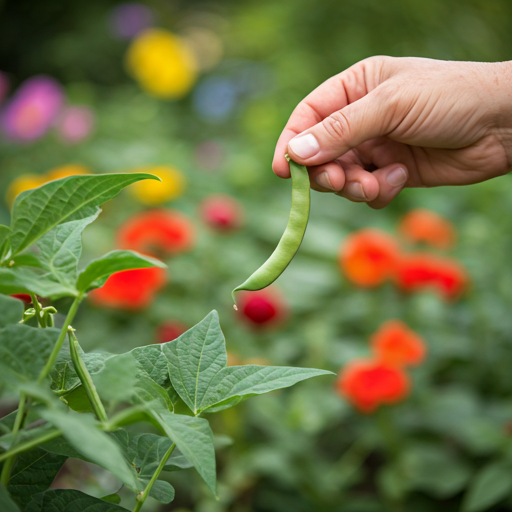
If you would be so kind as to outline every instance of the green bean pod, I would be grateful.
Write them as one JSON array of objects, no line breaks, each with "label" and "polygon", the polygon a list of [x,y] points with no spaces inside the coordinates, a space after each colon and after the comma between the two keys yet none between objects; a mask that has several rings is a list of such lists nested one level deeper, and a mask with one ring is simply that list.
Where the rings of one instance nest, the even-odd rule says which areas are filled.
[{"label": "green bean pod", "polygon": [[232,293],[235,311],[237,310],[235,293],[242,290],[251,291],[261,290],[274,282],[288,266],[299,248],[303,239],[309,218],[310,204],[310,184],[308,172],[305,166],[300,165],[294,162],[286,155],[289,162],[292,181],[292,198],[289,219],[285,230],[275,250],[265,263],[258,269],[243,283],[234,289]]}]

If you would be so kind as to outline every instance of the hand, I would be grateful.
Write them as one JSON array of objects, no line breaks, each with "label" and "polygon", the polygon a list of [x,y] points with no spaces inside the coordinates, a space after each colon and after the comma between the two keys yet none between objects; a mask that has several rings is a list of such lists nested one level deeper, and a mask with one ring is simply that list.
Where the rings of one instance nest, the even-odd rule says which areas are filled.
[{"label": "hand", "polygon": [[274,173],[283,178],[289,178],[288,164],[284,156],[288,152],[292,159],[308,167],[312,189],[322,192],[333,192],[353,201],[366,202],[373,208],[381,208],[389,204],[404,187],[424,187],[472,184],[505,174],[510,170],[512,159],[512,64],[438,61],[429,59],[380,57],[366,59],[326,81],[306,97],[293,112],[277,143],[273,164]]}]

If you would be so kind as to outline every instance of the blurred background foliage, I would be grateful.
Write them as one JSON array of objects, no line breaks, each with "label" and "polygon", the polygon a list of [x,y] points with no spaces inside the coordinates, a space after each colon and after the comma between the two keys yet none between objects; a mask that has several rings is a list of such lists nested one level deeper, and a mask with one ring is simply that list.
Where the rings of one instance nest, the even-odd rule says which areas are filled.
[{"label": "blurred background foliage", "polygon": [[[190,471],[170,476],[177,490],[174,504],[152,510],[212,512],[406,511],[512,510],[512,268],[510,264],[512,187],[507,176],[466,188],[405,191],[383,212],[313,191],[310,224],[300,252],[269,294],[248,299],[238,315],[232,310],[230,292],[269,256],[287,223],[291,183],[274,177],[270,165],[276,140],[294,106],[319,83],[361,59],[375,54],[483,61],[510,60],[512,53],[512,3],[507,0],[387,0],[288,0],[204,1],[156,0],[136,5],[107,0],[81,2],[4,0],[0,4],[0,119],[3,131],[0,143],[0,188],[7,196],[0,206],[0,223],[8,222],[10,205],[17,192],[61,175],[146,170],[164,178],[163,189],[132,187],[106,206],[99,221],[85,231],[85,260],[120,246],[139,248],[163,258],[169,266],[166,277],[122,276],[83,307],[74,326],[84,350],[126,351],[133,347],[171,339],[215,309],[219,311],[232,364],[253,362],[326,368],[336,372],[370,353],[369,337],[388,319],[400,319],[423,339],[428,356],[407,374],[413,380],[409,394],[364,415],[339,394],[334,379],[322,378],[267,397],[252,400],[212,418],[214,431],[221,435],[218,452],[219,501],[215,500]],[[457,243],[450,249],[427,248],[427,252],[456,260],[470,280],[462,296],[448,301],[429,286],[408,294],[391,282],[360,287],[340,271],[339,248],[350,232],[370,227],[388,232],[396,241],[402,216],[419,206],[441,214],[457,233]],[[117,490],[118,483],[94,467],[70,462],[53,485],[78,487],[99,497]],[[40,93],[40,74],[51,78],[56,107],[48,113],[48,91]],[[164,220],[155,220],[154,209],[165,209]],[[37,80],[28,93],[26,80]],[[401,251],[414,249],[403,240]]]}]

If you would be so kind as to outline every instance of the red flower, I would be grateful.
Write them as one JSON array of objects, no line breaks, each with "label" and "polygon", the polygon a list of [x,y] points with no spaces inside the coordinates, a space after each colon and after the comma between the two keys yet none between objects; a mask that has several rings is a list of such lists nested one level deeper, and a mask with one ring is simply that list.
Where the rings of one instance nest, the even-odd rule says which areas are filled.
[{"label": "red flower", "polygon": [[458,298],[468,286],[468,278],[467,273],[462,265],[457,261],[447,258],[442,258],[434,255],[423,253],[417,253],[402,257],[397,268],[396,279],[398,286],[403,290],[407,292],[420,290],[428,288],[433,288],[437,290],[443,298],[451,300]]},{"label": "red flower", "polygon": [[235,230],[242,226],[244,221],[244,212],[240,203],[229,195],[212,195],[203,200],[200,209],[201,217],[204,223],[216,231],[227,232]]},{"label": "red flower", "polygon": [[157,337],[158,343],[165,343],[173,340],[177,338],[189,329],[189,328],[180,322],[175,320],[171,320],[163,323],[158,327],[157,332]]},{"label": "red flower", "polygon": [[166,273],[164,269],[157,267],[151,267],[117,272],[110,276],[103,287],[92,291],[89,295],[90,299],[97,305],[130,310],[134,310],[141,309],[148,306],[153,300],[157,291],[165,285],[166,281]]},{"label": "red flower", "polygon": [[195,230],[190,220],[184,215],[179,212],[171,210],[153,210],[136,214],[125,222],[118,231],[117,240],[119,248],[136,250],[148,254],[165,255],[181,253],[190,250],[193,245],[195,237]]},{"label": "red flower", "polygon": [[373,287],[379,285],[392,276],[395,270],[399,252],[397,245],[393,237],[382,231],[375,229],[364,229],[353,233],[346,238],[341,248],[339,261],[342,269],[347,278],[352,282],[357,285],[365,287]]},{"label": "red flower", "polygon": [[245,321],[250,325],[257,328],[275,326],[280,324],[286,319],[288,312],[288,308],[282,297],[273,289],[265,288],[267,289],[251,292],[243,292],[239,294],[238,309]]},{"label": "red flower", "polygon": [[454,226],[447,220],[435,212],[425,209],[415,209],[406,214],[402,219],[399,226],[399,231],[404,238],[414,243],[422,242],[441,249],[446,249],[452,247],[456,239],[456,234]]},{"label": "red flower", "polygon": [[410,388],[408,376],[401,368],[389,365],[381,361],[369,360],[357,360],[351,362],[344,367],[337,381],[337,391],[348,400],[358,409],[363,412],[369,413],[375,410],[379,405],[396,403],[401,401],[408,395]]},{"label": "red flower", "polygon": [[406,324],[399,320],[389,320],[380,326],[371,338],[371,342],[373,350],[378,359],[384,363],[397,366],[406,365],[417,365],[423,361],[426,353],[426,347],[421,337],[409,328]]},{"label": "red flower", "polygon": [[28,294],[14,294],[10,296],[18,299],[22,301],[26,304],[28,304],[32,303],[32,299],[30,295]]}]

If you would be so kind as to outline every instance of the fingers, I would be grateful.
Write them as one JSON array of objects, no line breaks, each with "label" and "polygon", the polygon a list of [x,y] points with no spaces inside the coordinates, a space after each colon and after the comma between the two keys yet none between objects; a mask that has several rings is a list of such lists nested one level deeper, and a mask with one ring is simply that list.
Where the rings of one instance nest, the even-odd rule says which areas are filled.
[{"label": "fingers", "polygon": [[398,120],[390,112],[396,112],[395,105],[385,99],[387,94],[376,88],[364,97],[331,114],[320,122],[290,140],[288,144],[288,153],[292,159],[303,165],[314,166],[331,161],[343,155],[351,149],[367,141],[388,134]]},{"label": "fingers", "polygon": [[379,169],[371,173],[356,165],[349,168],[345,171],[345,186],[336,194],[355,202],[365,202],[371,207],[375,209],[380,209],[388,205],[403,189],[406,186],[409,176],[408,170],[403,164],[395,163]]},{"label": "fingers", "polygon": [[[382,57],[376,57],[359,62],[338,75],[327,80],[311,93],[295,108],[277,143],[273,163],[273,170],[278,176],[286,178],[290,176],[287,162],[284,156],[288,149],[288,143],[298,135],[304,132],[318,135],[317,125],[322,124],[330,116],[362,98],[378,86],[382,77],[382,65],[390,58]],[[332,160],[336,157],[324,159],[321,153],[315,160],[308,157],[308,165],[315,165]],[[310,137],[305,140],[303,145],[307,151],[312,151],[311,146],[315,149],[315,141]],[[305,159],[300,157],[298,153],[294,153],[293,158],[301,163],[305,163]],[[323,133],[322,144],[327,135]],[[325,126],[329,126],[328,120]],[[333,128],[337,130],[337,124]],[[343,154],[338,151],[338,155]]]}]

